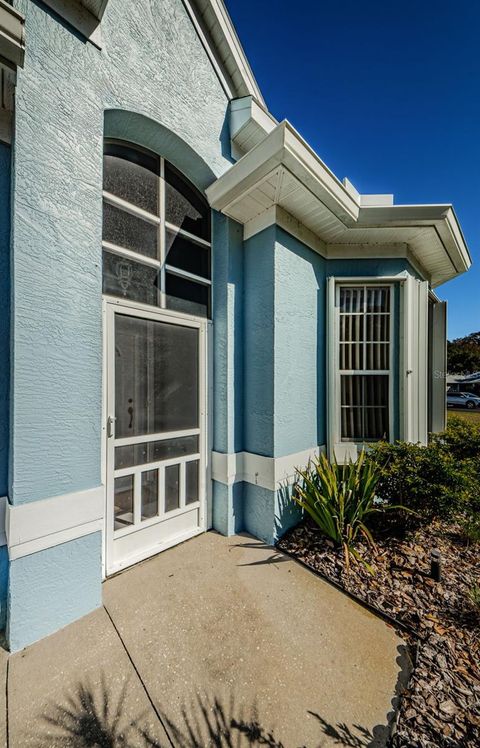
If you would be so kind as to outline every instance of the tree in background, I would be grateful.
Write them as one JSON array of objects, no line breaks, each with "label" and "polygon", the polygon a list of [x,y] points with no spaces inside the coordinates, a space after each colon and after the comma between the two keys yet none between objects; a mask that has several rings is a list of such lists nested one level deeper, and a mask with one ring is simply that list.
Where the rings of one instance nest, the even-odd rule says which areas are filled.
[{"label": "tree in background", "polygon": [[455,339],[447,342],[448,372],[454,374],[468,374],[480,372],[480,331],[461,338]]}]

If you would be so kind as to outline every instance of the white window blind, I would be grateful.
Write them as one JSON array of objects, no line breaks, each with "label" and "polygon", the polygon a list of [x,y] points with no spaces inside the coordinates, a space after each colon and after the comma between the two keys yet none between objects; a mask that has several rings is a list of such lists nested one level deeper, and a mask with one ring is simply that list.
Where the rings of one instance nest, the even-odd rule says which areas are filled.
[{"label": "white window blind", "polygon": [[337,303],[339,315],[338,353],[337,364],[338,368],[340,403],[340,441],[366,442],[389,437],[390,422],[389,401],[391,366],[391,286],[339,285],[337,289]]}]

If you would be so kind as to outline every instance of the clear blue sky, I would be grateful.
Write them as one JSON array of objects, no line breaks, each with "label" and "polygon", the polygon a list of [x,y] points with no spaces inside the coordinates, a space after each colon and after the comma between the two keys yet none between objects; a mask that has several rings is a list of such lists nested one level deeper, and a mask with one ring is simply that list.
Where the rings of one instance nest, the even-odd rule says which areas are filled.
[{"label": "clear blue sky", "polygon": [[449,302],[449,339],[480,330],[480,3],[475,0],[404,0],[396,3],[377,0],[330,2],[307,0],[227,0],[227,5],[270,111],[279,119],[288,119],[340,179],[347,175],[361,193],[394,193],[396,203],[453,203],[475,264],[468,273],[438,288],[437,293]]}]

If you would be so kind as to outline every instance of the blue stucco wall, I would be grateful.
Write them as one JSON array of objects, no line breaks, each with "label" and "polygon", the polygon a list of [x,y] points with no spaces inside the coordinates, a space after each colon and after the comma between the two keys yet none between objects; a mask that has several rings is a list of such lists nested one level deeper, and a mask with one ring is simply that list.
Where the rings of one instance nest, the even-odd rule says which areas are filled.
[{"label": "blue stucco wall", "polygon": [[[407,260],[399,259],[328,261],[280,228],[270,227],[245,242],[244,379],[244,450],[276,458],[324,445],[327,439],[326,374],[326,285],[328,276],[390,276],[406,271],[415,274]],[[290,502],[290,488],[282,487],[275,491],[244,482],[243,487],[243,515],[244,529],[269,543],[273,542],[299,520],[300,513]],[[394,298],[396,317],[394,336],[394,438],[399,435],[398,364],[400,323],[399,314],[399,290],[397,286]]]},{"label": "blue stucco wall", "polygon": [[213,516],[212,519],[213,528],[226,536],[230,536],[239,532],[245,529],[244,488],[246,484],[242,482],[238,482],[231,485],[227,485],[216,480],[212,480],[212,500],[213,504],[212,511]]},{"label": "blue stucco wall", "polygon": [[[138,0],[133,14],[129,0],[109,0],[101,25],[103,46],[97,50],[41,3],[19,0],[13,3],[26,17],[26,62],[17,75],[14,155],[15,177],[12,198],[12,278],[11,329],[15,345],[12,355],[10,476],[7,495],[14,506],[97,486],[101,483],[101,440],[102,332],[101,305],[102,161],[104,136],[128,138],[165,156],[202,190],[230,166],[227,97],[181,0]],[[101,604],[100,536],[90,536],[11,562],[9,590],[9,639],[13,650],[53,631]],[[224,310],[217,308],[218,322]]]},{"label": "blue stucco wall", "polygon": [[[223,172],[231,164],[225,123],[228,101],[181,0],[138,1],[133,14],[128,0],[109,0],[102,22],[103,47],[101,51],[79,37],[42,5],[20,0],[14,5],[26,15],[27,48],[24,68],[19,71],[16,90],[13,297],[12,325],[15,338],[12,427],[13,431],[10,500],[17,504],[92,487],[100,483],[101,397],[101,220],[102,145],[105,110],[127,110],[139,116],[135,140],[151,147],[155,143],[180,166],[192,162],[187,156],[195,153],[204,168],[193,168],[192,178],[196,183]],[[107,114],[108,133],[135,132],[134,120]],[[183,161],[177,144],[184,144]]]},{"label": "blue stucco wall", "polygon": [[97,532],[64,544],[20,558],[11,562],[8,607],[9,611],[7,631],[7,635],[11,651],[16,651],[66,625],[101,605],[101,533]]},{"label": "blue stucco wall", "polygon": [[5,628],[7,617],[7,599],[8,589],[9,567],[9,562],[7,546],[5,545],[0,547],[0,631]]},{"label": "blue stucco wall", "polygon": [[8,489],[9,426],[9,397],[10,375],[10,192],[11,170],[11,147],[0,142],[0,496],[6,496]]},{"label": "blue stucco wall", "polygon": [[275,300],[274,365],[274,441],[273,456],[277,457],[310,449],[325,442],[325,316],[326,260],[281,229],[277,228],[275,240]]},{"label": "blue stucco wall", "polygon": [[273,456],[274,446],[274,352],[275,293],[274,289],[275,275],[274,259],[275,255],[275,238],[276,228],[271,226],[248,240],[244,246],[244,451],[266,456]]},{"label": "blue stucco wall", "polygon": [[302,515],[301,510],[291,502],[292,487],[285,485],[274,491],[248,483],[244,483],[243,495],[244,509],[244,530],[267,543],[272,545],[292,527],[299,523]]}]

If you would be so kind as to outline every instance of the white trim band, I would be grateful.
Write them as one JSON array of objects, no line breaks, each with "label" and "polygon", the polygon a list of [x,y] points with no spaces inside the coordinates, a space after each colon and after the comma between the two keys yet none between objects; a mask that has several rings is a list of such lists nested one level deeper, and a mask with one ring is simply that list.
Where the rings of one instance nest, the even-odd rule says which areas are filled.
[{"label": "white trim band", "polygon": [[304,468],[310,460],[326,450],[323,445],[299,452],[276,458],[264,456],[248,452],[228,453],[221,453],[212,451],[212,479],[229,486],[244,481],[273,491],[278,490],[285,481],[289,482],[294,477],[296,468]]},{"label": "white trim band", "polygon": [[103,526],[105,494],[103,485],[98,487],[14,506],[5,501],[5,530],[10,560],[14,560],[84,536],[102,530]]}]

